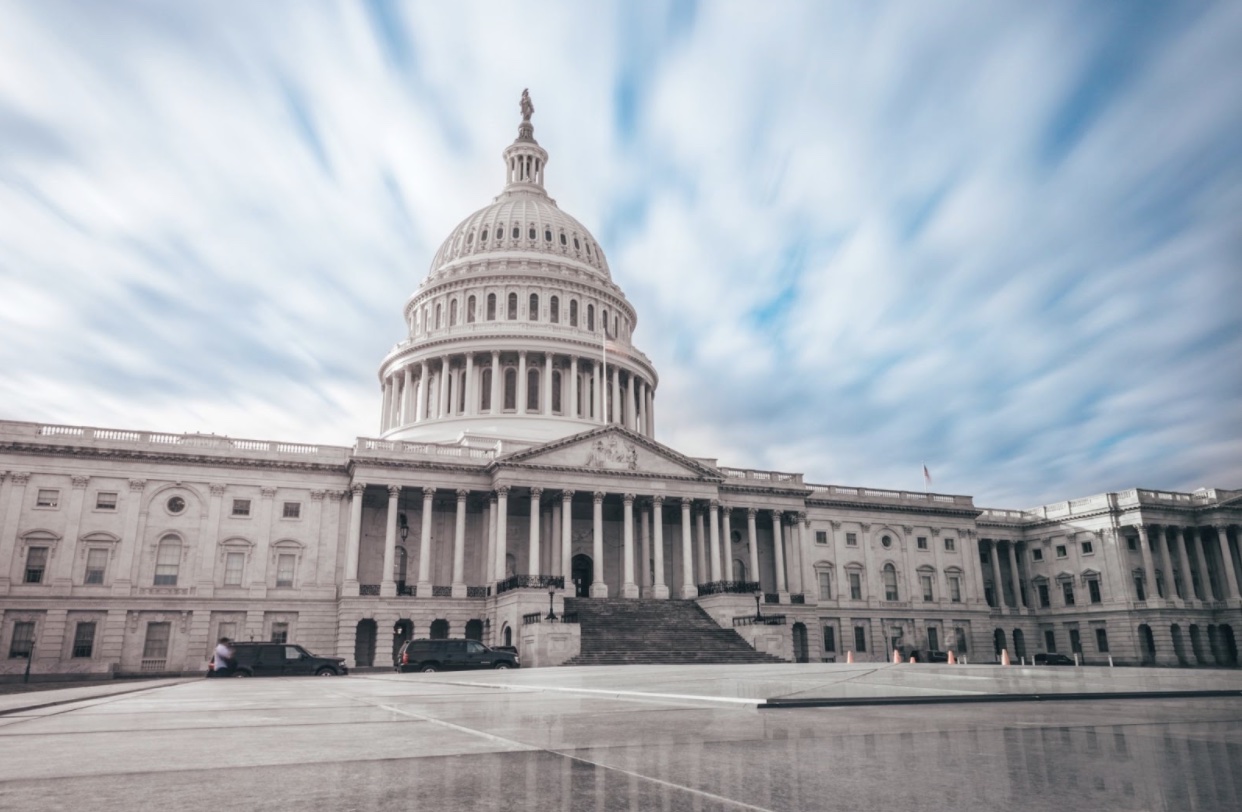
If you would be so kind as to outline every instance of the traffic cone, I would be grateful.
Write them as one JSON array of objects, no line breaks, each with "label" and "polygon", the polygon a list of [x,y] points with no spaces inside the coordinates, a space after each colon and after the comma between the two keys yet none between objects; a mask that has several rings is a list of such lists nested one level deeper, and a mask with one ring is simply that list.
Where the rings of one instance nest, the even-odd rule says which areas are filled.
[{"label": "traffic cone", "polygon": [[952,665],[956,665],[956,660],[955,655],[953,650],[949,650],[947,654],[947,664]]},{"label": "traffic cone", "polygon": [[912,663],[918,663],[916,655],[912,654],[907,662]]},{"label": "traffic cone", "polygon": [[893,651],[893,664],[902,664],[903,660],[898,650],[895,648]]},{"label": "traffic cone", "polygon": [[1008,654],[1007,649],[1002,649],[1001,656],[1001,666],[1007,666],[1011,665],[1010,658]]},{"label": "traffic cone", "polygon": [[848,651],[847,654],[846,664],[854,664],[854,651]]}]

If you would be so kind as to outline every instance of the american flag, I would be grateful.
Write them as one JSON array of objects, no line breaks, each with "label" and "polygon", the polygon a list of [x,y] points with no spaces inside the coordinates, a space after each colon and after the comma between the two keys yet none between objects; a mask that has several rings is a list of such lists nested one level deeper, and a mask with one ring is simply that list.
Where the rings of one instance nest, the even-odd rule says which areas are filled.
[{"label": "american flag", "polygon": [[923,464],[923,476],[925,483],[925,488],[929,488],[932,482],[932,478],[926,464]]}]

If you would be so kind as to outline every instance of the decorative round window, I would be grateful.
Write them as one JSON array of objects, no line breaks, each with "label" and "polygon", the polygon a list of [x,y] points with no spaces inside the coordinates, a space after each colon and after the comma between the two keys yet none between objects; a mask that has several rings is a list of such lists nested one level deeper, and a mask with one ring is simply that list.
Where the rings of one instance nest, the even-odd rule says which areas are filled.
[{"label": "decorative round window", "polygon": [[179,514],[185,510],[186,503],[183,497],[178,496],[174,496],[169,498],[166,504],[167,510],[173,514]]},{"label": "decorative round window", "polygon": [[486,228],[482,230],[480,239],[485,242],[488,238],[489,232]]},{"label": "decorative round window", "polygon": [[881,542],[883,547],[888,548],[892,546],[892,540],[890,536],[886,535],[882,537]]}]

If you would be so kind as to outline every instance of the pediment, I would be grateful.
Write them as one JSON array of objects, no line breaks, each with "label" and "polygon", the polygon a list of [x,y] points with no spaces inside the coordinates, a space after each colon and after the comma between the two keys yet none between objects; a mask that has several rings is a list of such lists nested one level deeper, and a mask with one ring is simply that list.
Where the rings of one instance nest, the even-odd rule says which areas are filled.
[{"label": "pediment", "polygon": [[620,427],[612,426],[598,428],[499,458],[494,464],[498,467],[517,466],[614,474],[719,481],[723,478],[717,470],[681,454],[646,437]]}]

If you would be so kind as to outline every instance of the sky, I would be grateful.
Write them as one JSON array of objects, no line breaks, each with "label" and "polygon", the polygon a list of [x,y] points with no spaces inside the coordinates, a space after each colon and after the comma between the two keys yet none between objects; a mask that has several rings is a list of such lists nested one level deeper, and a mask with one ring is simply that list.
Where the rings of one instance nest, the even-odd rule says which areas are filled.
[{"label": "sky", "polygon": [[379,432],[379,361],[405,334],[400,310],[451,229],[502,189],[501,151],[515,138],[521,89],[530,87],[551,196],[596,235],[639,318],[634,341],[655,363],[657,439],[683,453],[734,466],[804,473],[808,482],[923,491],[925,464],[935,492],[973,495],[979,506],[1021,508],[1125,488],[1242,488],[1242,91],[1242,4],[1223,2],[563,2],[211,2],[0,1],[0,419],[347,445]]}]

